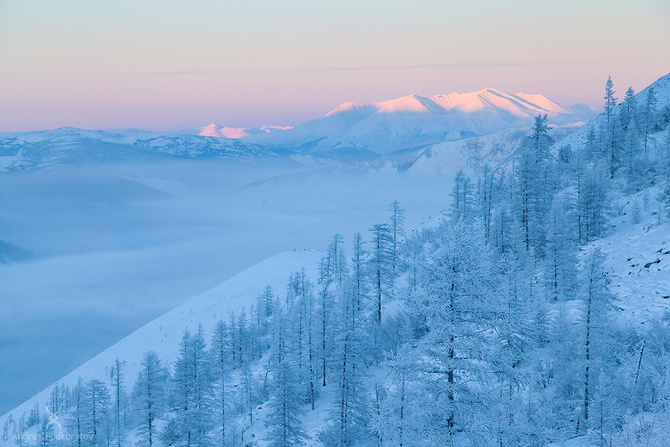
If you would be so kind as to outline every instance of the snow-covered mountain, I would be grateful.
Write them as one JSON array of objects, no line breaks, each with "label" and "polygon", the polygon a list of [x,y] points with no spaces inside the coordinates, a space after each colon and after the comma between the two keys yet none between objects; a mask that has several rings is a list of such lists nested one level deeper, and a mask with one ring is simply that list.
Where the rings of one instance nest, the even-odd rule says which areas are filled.
[{"label": "snow-covered mountain", "polygon": [[274,133],[294,128],[291,126],[281,126],[265,125],[254,128],[243,128],[227,127],[214,123],[198,129],[197,135],[211,137],[233,139],[237,139],[256,134],[267,134]]},{"label": "snow-covered mountain", "polygon": [[40,166],[91,164],[110,162],[132,162],[171,158],[222,158],[234,160],[264,160],[278,158],[278,153],[260,145],[246,144],[235,139],[221,138],[213,138],[185,132],[156,132],[131,129],[109,130],[89,130],[67,127],[51,130],[0,134],[0,170],[16,170]]},{"label": "snow-covered mountain", "polygon": [[439,143],[464,140],[470,137],[490,135],[528,129],[537,114],[548,114],[551,125],[573,129],[597,114],[593,109],[579,104],[570,109],[539,94],[506,94],[493,89],[485,89],[477,92],[424,97],[413,95],[386,101],[362,104],[349,102],[342,104],[323,117],[294,127],[265,125],[255,128],[238,128],[212,124],[193,130],[162,132],[126,129],[104,131],[78,129],[69,127],[52,130],[0,134],[0,170],[13,170],[62,164],[87,164],[146,160],[169,157],[201,158],[220,158],[238,160],[265,160],[283,157],[292,163],[346,163],[373,160],[385,155],[416,151]]},{"label": "snow-covered mountain", "polygon": [[566,107],[539,94],[507,94],[491,88],[487,88],[476,92],[460,94],[456,93],[426,97],[412,95],[391,100],[372,103],[343,103],[323,117],[272,135],[253,135],[244,139],[289,148],[299,153],[322,154],[337,152],[354,152],[385,155],[395,152],[411,150],[446,141],[453,141],[475,136],[481,136],[515,128],[528,128],[537,114],[547,114],[552,125],[563,126],[579,126],[598,114],[595,110],[579,104],[571,108]]}]

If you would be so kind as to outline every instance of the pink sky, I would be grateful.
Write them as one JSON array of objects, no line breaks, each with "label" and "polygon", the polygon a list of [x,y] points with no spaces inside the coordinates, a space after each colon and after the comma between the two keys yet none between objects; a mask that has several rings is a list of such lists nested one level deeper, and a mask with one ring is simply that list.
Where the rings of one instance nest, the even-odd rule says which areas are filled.
[{"label": "pink sky", "polygon": [[558,2],[480,0],[469,6],[457,2],[420,0],[411,2],[367,1],[312,2],[307,0],[226,2],[196,0],[191,2],[126,0],[93,2],[81,0],[0,1],[0,131],[16,131],[71,126],[89,128],[128,127],[170,129],[199,127],[214,122],[235,128],[265,124],[292,125],[323,115],[344,101],[377,101],[412,94],[428,95],[475,91],[489,86],[510,93],[540,93],[568,106],[580,102],[599,107],[605,80],[611,74],[620,97],[629,85],[638,90],[670,71],[670,7],[666,0],[565,0]]}]

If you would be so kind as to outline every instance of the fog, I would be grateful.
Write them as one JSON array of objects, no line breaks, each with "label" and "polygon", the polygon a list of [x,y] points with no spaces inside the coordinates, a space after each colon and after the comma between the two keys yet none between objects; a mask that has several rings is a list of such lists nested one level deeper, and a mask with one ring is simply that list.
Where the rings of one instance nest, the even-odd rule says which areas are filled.
[{"label": "fog", "polygon": [[28,256],[24,261],[0,266],[0,413],[6,412],[139,327],[186,300],[217,285],[246,268],[274,254],[293,249],[325,247],[335,231],[344,234],[348,246],[355,231],[361,231],[365,238],[371,225],[388,220],[388,203],[397,198],[407,213],[406,227],[410,228],[446,207],[452,175],[444,176],[329,168],[313,168],[219,161],[179,160],[159,163],[63,167],[28,172],[4,173],[0,178],[0,240],[19,247]]}]

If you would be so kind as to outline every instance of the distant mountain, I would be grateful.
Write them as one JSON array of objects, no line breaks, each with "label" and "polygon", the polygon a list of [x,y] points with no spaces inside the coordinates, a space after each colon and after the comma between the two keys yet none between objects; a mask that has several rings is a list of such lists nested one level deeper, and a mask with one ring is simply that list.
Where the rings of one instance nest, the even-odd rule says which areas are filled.
[{"label": "distant mountain", "polygon": [[277,132],[294,128],[290,126],[279,126],[265,125],[255,128],[243,128],[227,127],[216,124],[210,124],[210,125],[200,128],[197,134],[203,136],[233,139],[237,139],[256,134],[268,134],[272,132],[276,133]]},{"label": "distant mountain", "polygon": [[536,114],[548,114],[551,125],[569,128],[580,126],[598,113],[583,104],[569,108],[538,94],[507,94],[490,88],[471,93],[427,96],[414,95],[375,103],[343,103],[325,116],[294,127],[264,125],[256,128],[237,128],[213,124],[197,129],[167,132],[156,132],[132,129],[110,130],[87,130],[68,127],[51,130],[0,134],[0,171],[59,165],[90,164],[150,160],[158,158],[219,158],[241,160],[260,160],[284,158],[289,163],[347,163],[373,160],[389,154],[398,155],[424,149],[440,143],[456,141],[471,137],[529,129]]},{"label": "distant mountain", "polygon": [[68,127],[51,130],[0,134],[0,171],[57,165],[96,164],[110,162],[142,161],[176,157],[185,158],[224,158],[242,160],[276,158],[279,154],[258,145],[242,143],[238,140],[222,138],[212,138],[186,132],[155,132],[131,129],[111,130],[87,130]]},{"label": "distant mountain", "polygon": [[474,136],[481,136],[513,128],[527,128],[537,114],[547,114],[552,125],[561,126],[580,126],[598,114],[596,110],[580,104],[569,108],[541,95],[520,93],[513,95],[489,88],[476,92],[460,94],[456,93],[426,97],[412,95],[386,101],[370,103],[343,103],[322,118],[313,120],[285,131],[272,134],[258,134],[245,137],[245,141],[276,145],[300,153],[324,155],[333,152],[365,151],[379,155],[411,150],[446,141],[452,141]]}]

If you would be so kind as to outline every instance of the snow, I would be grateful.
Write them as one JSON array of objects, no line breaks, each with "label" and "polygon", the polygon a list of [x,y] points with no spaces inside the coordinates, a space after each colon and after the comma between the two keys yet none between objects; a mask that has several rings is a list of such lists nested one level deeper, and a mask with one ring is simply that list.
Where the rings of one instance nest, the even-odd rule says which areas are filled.
[{"label": "snow", "polygon": [[257,296],[268,284],[276,291],[283,290],[290,275],[299,272],[304,268],[311,282],[315,278],[317,265],[324,253],[317,250],[298,250],[274,256],[246,270],[207,292],[190,300],[151,322],[102,352],[15,409],[0,418],[0,427],[12,413],[17,421],[24,412],[28,413],[37,401],[41,405],[46,404],[51,389],[62,384],[72,387],[77,384],[78,378],[88,381],[95,378],[105,382],[110,367],[116,359],[125,360],[125,377],[134,381],[140,369],[140,364],[144,353],[150,350],[156,351],[161,359],[171,370],[179,351],[179,347],[184,331],[196,331],[200,323],[206,334],[210,334],[219,320],[228,318],[229,312],[240,312],[244,307],[248,311]]},{"label": "snow", "polygon": [[313,120],[286,131],[273,135],[249,135],[244,141],[288,148],[300,153],[325,155],[332,152],[354,149],[360,151],[364,150],[381,155],[410,150],[446,141],[492,134],[512,128],[522,129],[531,127],[534,116],[547,113],[553,125],[560,125],[589,121],[596,113],[592,110],[581,107],[572,110],[540,95],[521,94],[513,95],[489,88],[470,93],[456,93],[426,97],[415,94],[391,100],[368,103],[345,102],[320,119]]},{"label": "snow", "polygon": [[238,139],[249,135],[244,128],[240,128],[226,127],[215,124],[211,124],[202,128],[198,135],[202,136],[222,138]]},{"label": "snow", "polygon": [[[656,198],[660,192],[656,187],[636,195],[622,198],[619,214],[612,221],[615,226],[610,235],[594,243],[606,256],[606,263],[612,274],[611,290],[619,297],[618,307],[623,311],[619,314],[619,320],[624,324],[643,324],[649,320],[661,317],[665,312],[670,311],[670,223],[663,216],[660,225]],[[639,223],[634,223],[634,213],[640,214]]]},{"label": "snow", "polygon": [[[290,141],[290,135],[301,137],[303,142],[333,128],[343,131],[330,141],[316,143],[305,152],[291,155],[292,159],[318,166],[321,161],[311,150],[328,148],[333,151],[395,149],[393,156],[340,169],[374,171],[376,179],[399,179],[399,171],[420,177],[452,177],[460,168],[472,174],[485,163],[494,168],[507,166],[530,119],[538,113],[546,113],[559,118],[553,125],[554,131],[567,131],[581,121],[567,121],[577,119],[579,114],[541,95],[505,94],[492,88],[473,93],[432,96],[428,98],[415,95],[369,104],[344,103],[324,118],[295,129],[267,126],[259,129],[268,136],[274,130],[279,130],[279,141]],[[276,291],[282,291],[290,274],[305,268],[310,279],[314,281],[318,262],[324,253],[317,250],[301,250],[276,255],[246,270],[207,292],[181,305],[146,325],[82,365],[55,384],[74,385],[79,377],[85,380],[106,378],[110,365],[118,358],[127,362],[125,375],[133,380],[144,352],[153,348],[170,368],[174,364],[183,332],[196,330],[199,323],[208,335],[218,320],[249,306],[268,283]],[[658,188],[650,188],[638,194],[618,196],[611,231],[586,249],[599,248],[605,255],[613,290],[619,296],[617,316],[622,324],[644,324],[670,310],[670,225],[657,207]],[[183,135],[157,135],[140,132],[98,132],[66,128],[51,132],[9,136],[5,141],[21,141],[21,148],[7,166],[23,157],[24,144],[49,142],[49,149],[61,154],[61,158],[54,157],[43,159],[41,163],[60,161],[64,152],[76,151],[81,140],[159,149],[161,154],[172,154],[196,140]],[[188,196],[193,192],[178,181],[134,175],[126,179],[173,196]],[[315,412],[310,412],[303,420],[308,433],[314,436],[327,420],[333,384],[323,391]],[[250,136],[245,129],[227,128],[213,124],[202,129],[200,137],[241,138]],[[35,402],[44,403],[50,391],[49,387],[13,411],[14,419],[30,411]],[[585,447],[593,445],[587,438],[573,438],[547,447]],[[653,84],[658,94],[670,97],[670,74]],[[248,434],[261,439],[265,433],[262,424],[263,409],[259,407],[259,417]],[[244,188],[271,187],[283,182],[287,178],[269,178]],[[564,141],[583,145],[586,130],[579,130]],[[375,368],[368,380],[380,380],[388,371],[384,366]],[[424,223],[423,228],[430,228],[443,219],[443,213]],[[395,302],[385,308],[392,313],[401,310],[401,303]],[[242,152],[253,146],[239,145],[228,150]],[[403,148],[403,141],[414,141],[415,147]],[[191,156],[206,153],[207,145],[202,152],[180,152]],[[319,169],[308,173],[320,180]],[[316,215],[325,212],[316,202]],[[6,414],[0,420],[0,425],[8,418]],[[480,138],[462,138],[474,134]],[[649,93],[646,88],[639,97]]]}]

